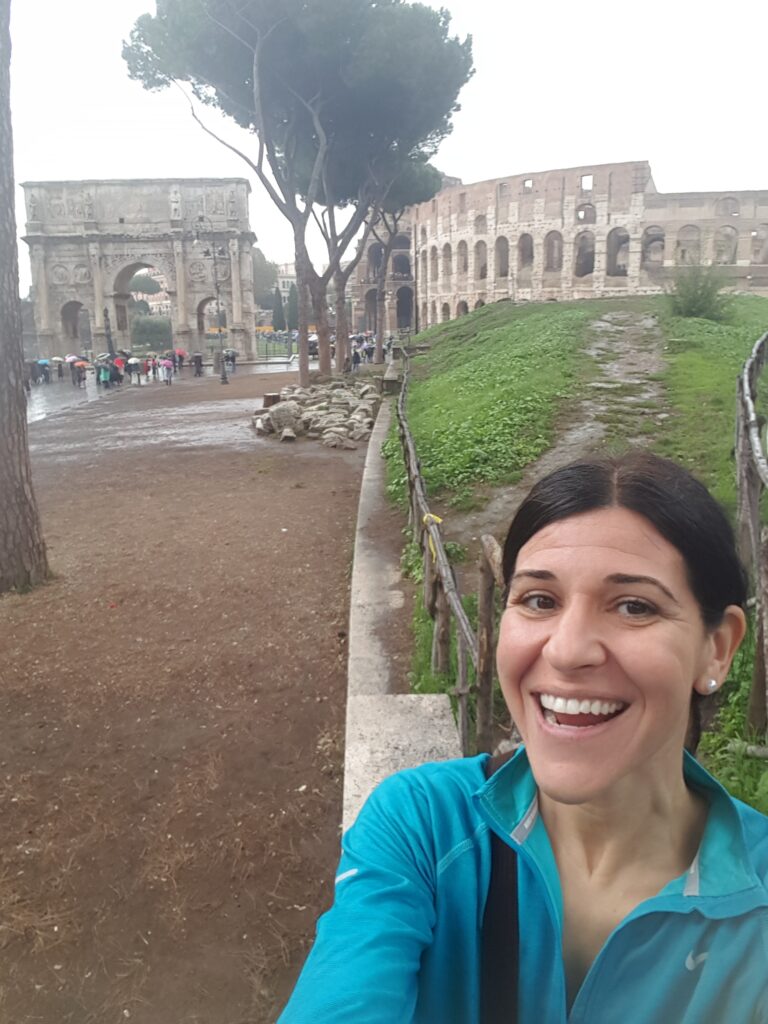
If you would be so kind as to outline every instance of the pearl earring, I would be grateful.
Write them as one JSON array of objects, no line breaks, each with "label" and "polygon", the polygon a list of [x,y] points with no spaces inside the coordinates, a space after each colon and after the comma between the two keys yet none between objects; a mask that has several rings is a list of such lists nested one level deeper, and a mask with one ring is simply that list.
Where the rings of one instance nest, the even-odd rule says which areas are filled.
[{"label": "pearl earring", "polygon": [[707,683],[706,689],[709,694],[714,693],[717,689],[719,684],[716,679],[712,678]]}]

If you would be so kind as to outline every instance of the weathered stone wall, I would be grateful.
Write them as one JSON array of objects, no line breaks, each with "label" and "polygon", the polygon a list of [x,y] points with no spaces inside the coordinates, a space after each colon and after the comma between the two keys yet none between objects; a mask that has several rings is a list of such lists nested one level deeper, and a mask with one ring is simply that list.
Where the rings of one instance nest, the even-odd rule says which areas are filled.
[{"label": "weathered stone wall", "polygon": [[[658,194],[647,162],[629,162],[517,175],[468,185],[452,184],[431,201],[413,208],[407,229],[413,239],[412,262],[419,329],[455,317],[494,300],[543,301],[662,292],[675,267],[686,263],[721,264],[724,276],[739,290],[768,295],[768,191]],[[365,298],[359,282],[354,293],[356,320]]]},{"label": "weathered stone wall", "polygon": [[207,302],[215,299],[217,282],[222,305],[227,309],[231,343],[251,352],[255,327],[251,251],[255,238],[248,222],[248,180],[238,179],[151,179],[100,181],[24,182],[27,214],[26,241],[30,249],[36,324],[41,347],[50,353],[62,353],[77,346],[77,317],[81,308],[88,312],[94,349],[105,348],[104,308],[108,313],[116,347],[129,346],[127,304],[130,297],[126,286],[136,271],[153,266],[166,277],[174,336],[183,347],[197,348],[203,343],[199,336],[200,312]]}]

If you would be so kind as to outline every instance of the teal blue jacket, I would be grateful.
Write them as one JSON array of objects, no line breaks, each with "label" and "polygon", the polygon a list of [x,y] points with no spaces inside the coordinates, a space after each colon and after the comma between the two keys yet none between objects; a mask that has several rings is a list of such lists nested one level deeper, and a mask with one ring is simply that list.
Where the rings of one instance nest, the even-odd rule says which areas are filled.
[{"label": "teal blue jacket", "polygon": [[481,927],[490,873],[490,828],[512,844],[518,853],[520,944],[519,1024],[768,1024],[768,818],[731,797],[692,757],[684,756],[687,784],[703,794],[711,806],[701,844],[691,868],[629,914],[611,934],[592,965],[568,1013],[561,946],[562,898],[554,856],[538,808],[536,786],[523,749],[486,783],[483,771],[484,757],[430,764],[391,776],[374,791],[345,837],[332,908],[319,920],[315,944],[279,1024],[474,1024],[478,1023]]}]

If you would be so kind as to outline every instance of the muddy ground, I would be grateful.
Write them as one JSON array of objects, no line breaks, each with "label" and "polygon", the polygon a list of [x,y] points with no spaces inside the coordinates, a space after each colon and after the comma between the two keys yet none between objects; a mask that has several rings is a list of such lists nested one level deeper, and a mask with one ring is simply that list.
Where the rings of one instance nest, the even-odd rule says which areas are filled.
[{"label": "muddy ground", "polygon": [[46,418],[30,427],[34,476],[55,579],[30,595],[0,598],[0,1021],[24,1024],[265,1024],[274,1020],[309,945],[317,913],[327,905],[338,850],[346,663],[347,597],[356,508],[365,451],[329,452],[308,441],[287,447],[255,438],[247,422],[256,397],[296,377],[242,375],[224,389],[215,378],[137,389]]}]

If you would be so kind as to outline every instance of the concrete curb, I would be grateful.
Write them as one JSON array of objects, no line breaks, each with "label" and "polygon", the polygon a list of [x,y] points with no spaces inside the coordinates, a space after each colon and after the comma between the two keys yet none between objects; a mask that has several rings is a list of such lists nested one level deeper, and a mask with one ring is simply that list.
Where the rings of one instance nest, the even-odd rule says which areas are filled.
[{"label": "concrete curb", "polygon": [[385,463],[380,450],[388,434],[392,416],[391,401],[384,399],[370,439],[361,486],[356,530],[350,599],[349,642],[343,809],[343,828],[348,829],[371,790],[385,777],[396,771],[425,762],[462,756],[458,736],[448,696],[441,694],[392,694],[389,657],[380,637],[386,636],[388,616],[404,602],[399,566],[381,552],[371,538],[371,525],[385,504]]}]

